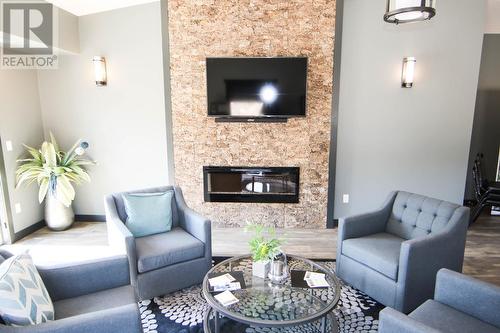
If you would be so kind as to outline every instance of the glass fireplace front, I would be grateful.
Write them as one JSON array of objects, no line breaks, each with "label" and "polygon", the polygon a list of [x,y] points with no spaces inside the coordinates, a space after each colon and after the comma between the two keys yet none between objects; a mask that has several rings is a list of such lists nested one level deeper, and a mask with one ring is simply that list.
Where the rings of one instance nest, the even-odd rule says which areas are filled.
[{"label": "glass fireplace front", "polygon": [[299,203],[299,167],[235,167],[203,166],[204,184],[204,199],[208,202],[250,202],[273,203]]}]

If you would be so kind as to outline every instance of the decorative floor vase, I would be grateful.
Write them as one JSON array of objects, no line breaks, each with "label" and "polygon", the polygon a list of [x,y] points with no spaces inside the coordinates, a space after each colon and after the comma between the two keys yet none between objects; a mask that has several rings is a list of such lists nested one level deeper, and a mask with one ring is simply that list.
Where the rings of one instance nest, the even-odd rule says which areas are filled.
[{"label": "decorative floor vase", "polygon": [[45,205],[45,221],[49,229],[56,231],[60,231],[68,229],[73,224],[74,220],[74,213],[71,205],[67,207],[58,201],[54,196],[49,194],[46,198]]}]

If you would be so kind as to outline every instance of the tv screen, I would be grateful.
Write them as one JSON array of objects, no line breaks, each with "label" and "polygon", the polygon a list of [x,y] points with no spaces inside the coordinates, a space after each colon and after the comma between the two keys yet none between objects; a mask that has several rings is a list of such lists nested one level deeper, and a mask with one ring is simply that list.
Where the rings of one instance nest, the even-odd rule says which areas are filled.
[{"label": "tv screen", "polygon": [[250,118],[273,117],[290,117],[305,116],[306,104],[307,64],[307,58],[206,58],[207,81],[208,115],[218,117],[233,117]]}]

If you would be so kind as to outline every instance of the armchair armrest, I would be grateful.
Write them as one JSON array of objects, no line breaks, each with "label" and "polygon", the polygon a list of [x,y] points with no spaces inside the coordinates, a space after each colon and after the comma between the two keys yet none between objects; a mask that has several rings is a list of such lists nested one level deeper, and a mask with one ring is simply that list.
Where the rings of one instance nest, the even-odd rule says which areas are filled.
[{"label": "armchair armrest", "polygon": [[197,238],[205,244],[210,243],[211,239],[211,222],[207,219],[202,216],[191,209],[187,207],[184,211],[184,218],[181,223],[182,227],[192,235]]},{"label": "armchair armrest", "polygon": [[0,331],[7,333],[67,333],[110,332],[133,333],[139,333],[143,331],[140,325],[140,314],[136,303],[123,306],[84,314],[48,322],[34,326],[16,327],[0,325]]},{"label": "armchair armrest", "polygon": [[180,226],[189,233],[201,241],[206,244],[211,242],[211,224],[210,220],[202,216],[190,208],[186,204],[180,188],[176,187],[175,190],[175,196],[178,209],[179,212]]},{"label": "armchair armrest", "polygon": [[99,291],[118,287],[128,285],[130,281],[128,262],[126,256],[120,256],[107,259],[96,260],[76,265],[50,268],[37,267],[41,277],[53,301],[85,295]]},{"label": "armchair armrest", "polygon": [[356,238],[365,236],[376,233],[383,232],[385,229],[397,192],[391,192],[380,209],[372,212],[354,216],[339,219],[339,225],[337,243],[337,260],[340,267],[340,257],[341,259],[343,241],[350,238]]},{"label": "armchair armrest", "polygon": [[179,222],[181,227],[193,236],[202,241],[205,245],[205,257],[210,264],[212,257],[211,230],[211,221],[197,213],[186,205],[181,189],[178,187],[174,187],[176,202],[179,214]]},{"label": "armchair armrest", "polygon": [[397,193],[392,191],[380,209],[367,213],[343,218],[339,219],[339,224],[338,241],[340,242],[346,239],[362,237],[384,231]]},{"label": "armchair armrest", "polygon": [[453,308],[477,318],[494,326],[500,329],[500,317],[498,311],[500,308],[500,287],[478,280],[456,272],[445,269],[441,269],[437,275],[435,294],[434,299]]},{"label": "armchair armrest", "polygon": [[105,197],[105,207],[108,238],[109,245],[127,254],[129,265],[130,277],[132,285],[136,285],[138,269],[137,268],[137,257],[136,252],[135,239],[131,232],[127,228],[119,216],[113,196],[111,195]]},{"label": "armchair armrest", "polygon": [[405,304],[397,304],[397,309],[402,309],[406,313],[412,310],[428,299],[432,298],[436,279],[436,275],[439,269],[446,268],[457,271],[461,271],[463,263],[466,233],[469,217],[469,212],[468,208],[460,207],[455,212],[444,231],[431,235],[408,240],[402,243],[399,262],[397,294],[405,296],[397,298]]},{"label": "armchair armrest", "polygon": [[381,311],[379,315],[379,327],[378,332],[381,333],[439,333],[441,332],[426,325],[391,308],[387,307]]}]

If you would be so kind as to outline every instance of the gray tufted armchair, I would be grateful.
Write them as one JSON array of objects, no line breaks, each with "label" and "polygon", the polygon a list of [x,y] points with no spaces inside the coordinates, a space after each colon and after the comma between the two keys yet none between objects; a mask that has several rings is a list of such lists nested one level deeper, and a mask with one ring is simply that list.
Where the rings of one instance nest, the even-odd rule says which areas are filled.
[{"label": "gray tufted armchair", "polygon": [[469,209],[455,204],[411,193],[399,191],[392,192],[379,210],[364,214],[340,219],[339,224],[337,251],[337,276],[385,305],[406,313],[413,310],[427,299],[432,297],[437,270],[445,268],[460,272],[462,268],[469,215]]}]

